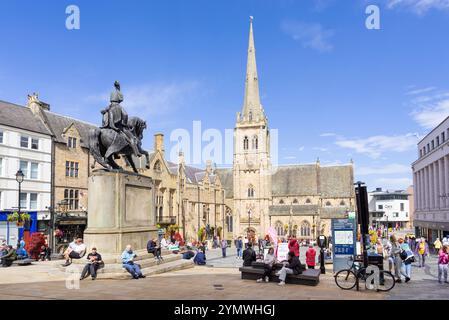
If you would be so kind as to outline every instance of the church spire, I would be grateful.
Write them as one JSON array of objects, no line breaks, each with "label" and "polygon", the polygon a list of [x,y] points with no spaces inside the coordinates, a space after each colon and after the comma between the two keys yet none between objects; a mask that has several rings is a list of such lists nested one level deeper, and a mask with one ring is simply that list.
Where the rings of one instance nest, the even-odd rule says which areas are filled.
[{"label": "church spire", "polygon": [[262,106],[260,102],[259,87],[257,71],[256,59],[254,42],[253,29],[253,18],[251,15],[250,20],[250,24],[249,41],[248,50],[247,65],[245,85],[245,89],[244,102],[241,116],[243,121],[248,122],[252,122],[264,119],[264,114]]}]

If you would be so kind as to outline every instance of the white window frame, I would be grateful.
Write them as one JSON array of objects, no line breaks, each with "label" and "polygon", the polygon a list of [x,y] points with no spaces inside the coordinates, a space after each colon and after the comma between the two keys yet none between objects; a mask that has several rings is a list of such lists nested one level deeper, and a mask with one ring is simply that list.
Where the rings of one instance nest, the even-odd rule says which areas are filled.
[{"label": "white window frame", "polygon": [[[34,180],[38,180],[40,176],[39,163],[37,162],[30,162],[29,167],[29,179]],[[33,164],[36,164],[37,166],[37,175],[34,179],[32,176],[32,170]]]},{"label": "white window frame", "polygon": [[[30,137],[25,135],[20,135],[19,146],[22,148],[26,149],[30,149]],[[27,143],[26,147],[24,146],[22,146],[22,139],[24,138],[28,139],[26,141],[26,145]]]},{"label": "white window frame", "polygon": [[[35,192],[32,192],[27,194],[28,204],[28,209],[31,210],[37,210],[38,208],[38,206],[39,194]],[[34,208],[32,208],[31,203],[31,195],[36,195],[36,201],[35,199],[36,205],[36,207]]]}]

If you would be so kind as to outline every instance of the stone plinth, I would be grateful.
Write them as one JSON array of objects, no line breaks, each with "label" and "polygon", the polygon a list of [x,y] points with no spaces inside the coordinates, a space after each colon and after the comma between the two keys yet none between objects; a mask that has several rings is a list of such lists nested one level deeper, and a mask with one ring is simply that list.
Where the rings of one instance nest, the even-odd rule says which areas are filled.
[{"label": "stone plinth", "polygon": [[129,243],[136,250],[144,249],[148,240],[153,237],[157,237],[157,230],[155,226],[155,220],[153,200],[153,180],[149,177],[127,172],[111,172],[100,170],[93,172],[89,178],[88,193],[89,200],[88,207],[88,224],[84,234],[85,242],[88,248],[96,247],[101,254],[112,255],[120,254]]}]

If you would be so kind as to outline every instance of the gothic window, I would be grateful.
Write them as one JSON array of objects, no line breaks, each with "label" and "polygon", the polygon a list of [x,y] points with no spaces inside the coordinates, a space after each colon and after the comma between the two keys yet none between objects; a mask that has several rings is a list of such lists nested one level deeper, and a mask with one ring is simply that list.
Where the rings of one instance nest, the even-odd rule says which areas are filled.
[{"label": "gothic window", "polygon": [[284,201],[281,199],[279,202],[279,204],[284,204]]},{"label": "gothic window", "polygon": [[254,188],[251,184],[248,188],[248,196],[249,198],[253,198],[254,196]]},{"label": "gothic window", "polygon": [[304,203],[308,204],[311,204],[311,200],[309,198],[305,200],[307,201]]},{"label": "gothic window", "polygon": [[344,200],[343,199],[340,203],[340,206],[345,206],[346,205]]},{"label": "gothic window", "polygon": [[303,221],[301,225],[300,231],[301,237],[310,237],[310,225],[307,221]]},{"label": "gothic window", "polygon": [[161,172],[162,171],[161,164],[161,163],[158,159],[154,165],[154,170],[158,172]]},{"label": "gothic window", "polygon": [[249,140],[247,136],[245,136],[243,142],[243,146],[244,150],[248,150],[249,148]]},{"label": "gothic window", "polygon": [[256,136],[255,135],[252,139],[252,149],[253,149],[257,150],[258,148],[258,137]]},{"label": "gothic window", "polygon": [[282,223],[283,222],[277,221],[275,225],[275,228],[278,236],[283,236],[285,235],[284,231],[284,227]]},{"label": "gothic window", "polygon": [[331,202],[329,201],[327,201],[325,205],[326,206],[328,207],[331,206]]},{"label": "gothic window", "polygon": [[298,204],[298,200],[296,199],[294,199],[293,202],[293,204]]},{"label": "gothic window", "polygon": [[250,111],[249,114],[249,121],[251,122],[253,117],[252,116],[252,111]]},{"label": "gothic window", "polygon": [[227,232],[233,232],[233,222],[232,215],[227,215],[226,218]]}]

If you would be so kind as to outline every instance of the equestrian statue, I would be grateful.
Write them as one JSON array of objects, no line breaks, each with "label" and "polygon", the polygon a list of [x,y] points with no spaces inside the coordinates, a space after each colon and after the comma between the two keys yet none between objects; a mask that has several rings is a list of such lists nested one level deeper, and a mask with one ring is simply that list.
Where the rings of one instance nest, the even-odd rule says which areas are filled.
[{"label": "equestrian statue", "polygon": [[120,83],[116,80],[114,84],[115,90],[111,93],[110,100],[110,104],[105,109],[101,111],[103,117],[102,122],[102,127],[91,129],[89,133],[89,143],[90,151],[95,160],[92,166],[94,169],[96,161],[107,170],[124,170],[114,161],[122,156],[125,156],[125,161],[132,167],[134,172],[138,173],[133,159],[133,155],[139,158],[144,154],[147,162],[146,168],[149,168],[149,156],[148,152],[142,149],[143,132],[147,127],[145,121],[137,117],[132,117],[128,119],[128,115],[121,105],[124,99],[120,89]]}]

